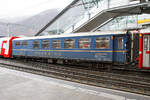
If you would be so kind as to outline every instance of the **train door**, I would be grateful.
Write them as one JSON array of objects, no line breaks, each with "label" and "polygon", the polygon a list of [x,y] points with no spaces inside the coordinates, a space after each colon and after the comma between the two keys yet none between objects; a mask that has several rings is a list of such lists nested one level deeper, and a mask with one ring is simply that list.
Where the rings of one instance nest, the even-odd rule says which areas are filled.
[{"label": "train door", "polygon": [[6,37],[8,38],[4,38],[2,42],[1,51],[1,55],[8,58],[11,57],[12,57],[12,40],[18,37]]},{"label": "train door", "polygon": [[146,68],[150,68],[150,35],[146,34],[148,35],[144,35],[143,38],[143,67]]},{"label": "train door", "polygon": [[2,56],[2,52],[1,54],[2,48],[3,38],[1,38],[0,41],[0,56]]},{"label": "train door", "polygon": [[4,56],[6,52],[7,41],[3,41],[2,44],[1,51],[1,55],[3,55]]},{"label": "train door", "polygon": [[113,54],[113,58],[114,62],[119,63],[126,63],[126,40],[127,42],[126,36],[115,36],[114,38],[114,42],[113,49],[114,47]]}]

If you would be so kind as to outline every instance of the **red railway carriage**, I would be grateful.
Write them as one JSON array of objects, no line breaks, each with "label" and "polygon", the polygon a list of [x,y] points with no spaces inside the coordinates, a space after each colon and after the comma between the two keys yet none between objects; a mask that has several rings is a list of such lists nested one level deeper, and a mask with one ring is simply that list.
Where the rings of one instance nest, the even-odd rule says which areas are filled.
[{"label": "red railway carriage", "polygon": [[5,38],[1,38],[0,41],[0,56],[6,57],[7,58],[11,58],[12,56],[12,40],[18,37],[3,37]]},{"label": "red railway carriage", "polygon": [[139,68],[141,69],[142,68],[146,69],[150,69],[150,32],[147,30],[141,30],[139,36]]}]

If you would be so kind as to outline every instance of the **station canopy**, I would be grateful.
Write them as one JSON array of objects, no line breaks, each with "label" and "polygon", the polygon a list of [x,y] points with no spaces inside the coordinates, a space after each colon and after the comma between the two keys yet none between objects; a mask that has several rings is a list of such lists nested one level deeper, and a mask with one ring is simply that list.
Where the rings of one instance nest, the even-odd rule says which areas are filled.
[{"label": "station canopy", "polygon": [[[115,8],[119,6],[121,7],[122,6],[128,5],[134,3],[132,4],[137,4],[141,1],[139,0],[73,0],[73,2],[69,5],[57,16],[44,27],[35,35],[49,35],[58,34],[69,33],[74,32],[74,30],[81,26],[84,23],[90,20],[95,16],[101,12],[108,9]],[[115,10],[119,12],[119,9]],[[140,4],[138,7],[140,8]],[[115,11],[114,13],[116,13]]]},{"label": "station canopy", "polygon": [[83,19],[84,19],[85,16],[89,16],[87,12],[90,10],[88,9],[94,8],[92,7],[98,6],[98,2],[101,0],[76,0],[76,4],[75,2],[72,6],[70,3],[69,8],[70,9],[66,9],[68,10],[64,12],[66,13],[64,13],[56,20],[47,27],[46,28],[40,35],[58,34],[64,33],[67,30],[71,28],[73,28],[73,26]]}]

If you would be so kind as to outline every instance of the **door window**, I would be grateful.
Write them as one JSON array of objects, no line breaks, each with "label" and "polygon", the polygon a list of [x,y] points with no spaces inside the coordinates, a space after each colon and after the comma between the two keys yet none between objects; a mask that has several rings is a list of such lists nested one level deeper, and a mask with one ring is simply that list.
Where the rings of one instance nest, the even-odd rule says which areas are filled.
[{"label": "door window", "polygon": [[118,40],[118,49],[123,49],[123,37],[119,37]]},{"label": "door window", "polygon": [[148,48],[148,37],[144,37],[144,50],[147,50]]}]

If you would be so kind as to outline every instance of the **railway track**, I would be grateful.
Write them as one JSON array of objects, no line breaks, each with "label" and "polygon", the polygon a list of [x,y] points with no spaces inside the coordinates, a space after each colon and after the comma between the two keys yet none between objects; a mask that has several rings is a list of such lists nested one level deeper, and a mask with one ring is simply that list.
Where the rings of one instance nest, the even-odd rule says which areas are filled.
[{"label": "railway track", "polygon": [[43,75],[47,76],[61,79],[66,80],[72,81],[85,84],[97,86],[114,89],[131,92],[150,96],[150,78],[148,77],[144,77],[139,74],[133,75],[135,74],[128,73],[124,74],[120,73],[116,73],[104,71],[103,72],[97,71],[88,70],[80,68],[76,68],[75,66],[71,66],[67,67],[62,65],[57,65],[30,61],[18,60],[0,59],[0,65],[3,67],[5,67],[17,70],[28,72],[36,74]]}]

